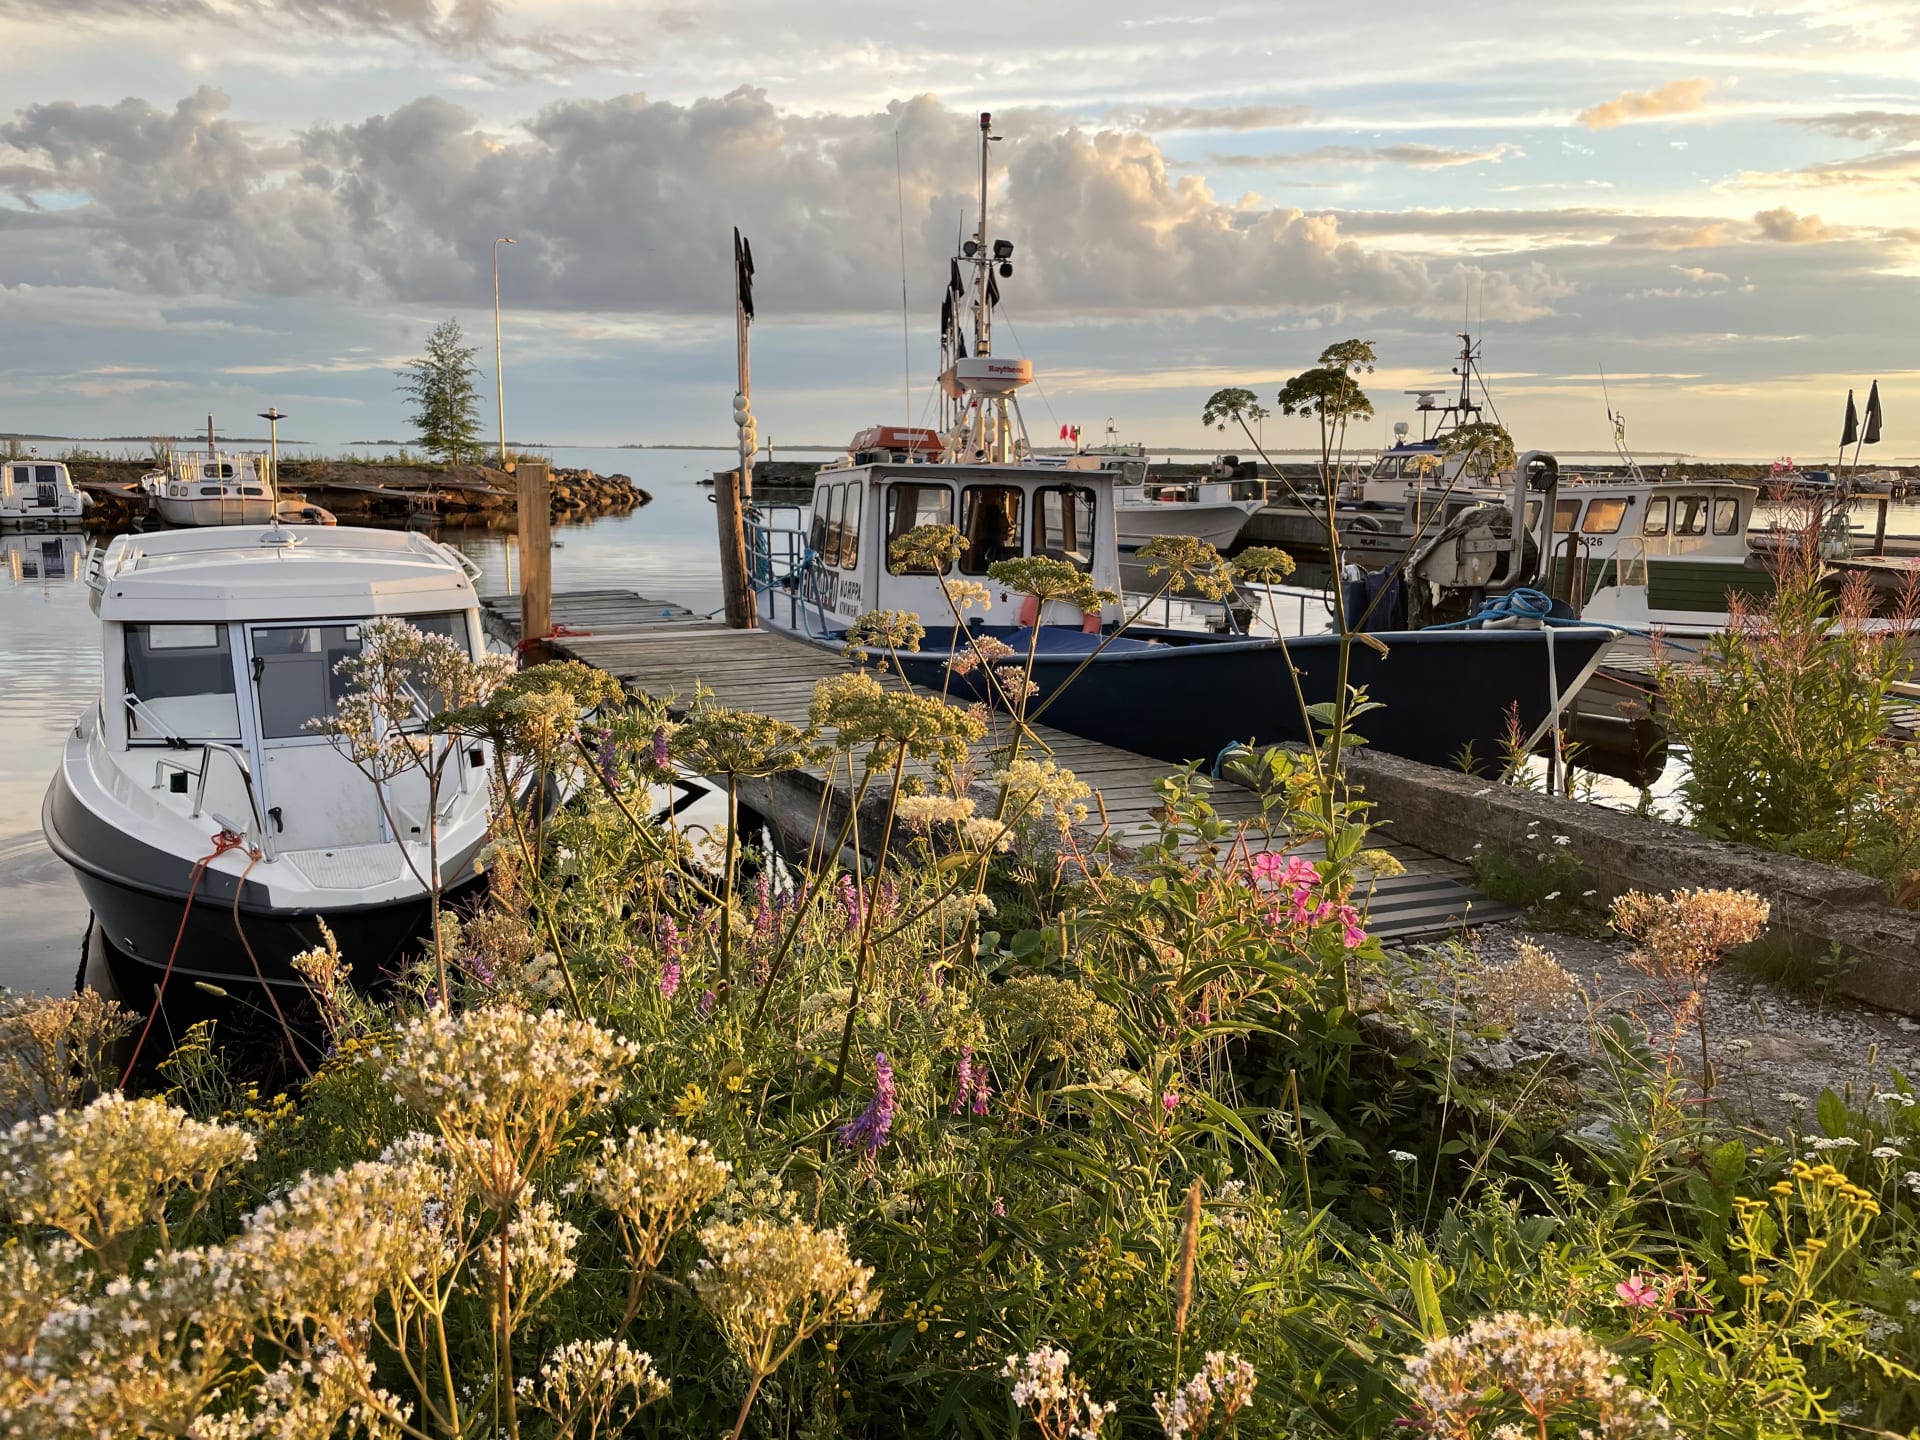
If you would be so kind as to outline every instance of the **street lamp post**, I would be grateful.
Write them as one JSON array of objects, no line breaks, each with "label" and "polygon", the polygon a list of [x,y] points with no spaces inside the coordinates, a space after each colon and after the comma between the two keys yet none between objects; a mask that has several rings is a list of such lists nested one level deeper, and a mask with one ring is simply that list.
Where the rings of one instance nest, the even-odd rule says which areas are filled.
[{"label": "street lamp post", "polygon": [[269,468],[270,480],[269,489],[275,504],[275,510],[277,516],[279,502],[278,477],[277,424],[278,420],[287,417],[274,406],[270,406],[268,411],[259,413],[260,418],[268,419],[270,427],[270,455]]},{"label": "street lamp post", "polygon": [[500,464],[502,469],[507,468],[507,452],[504,419],[504,390],[502,356],[500,295],[499,288],[499,246],[516,242],[510,237],[497,237],[493,243],[493,280],[494,322],[496,346],[496,387]]}]

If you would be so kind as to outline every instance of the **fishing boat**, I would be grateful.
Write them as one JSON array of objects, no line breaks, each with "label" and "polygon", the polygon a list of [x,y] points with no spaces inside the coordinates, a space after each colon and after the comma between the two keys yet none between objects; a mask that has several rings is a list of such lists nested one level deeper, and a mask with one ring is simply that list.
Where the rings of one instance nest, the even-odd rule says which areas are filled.
[{"label": "fishing boat", "polygon": [[[1116,600],[1089,611],[1013,591],[988,573],[996,561],[1039,556],[1072,565],[1102,590],[1121,591],[1116,494],[1126,476],[1104,456],[1075,454],[1036,464],[1019,409],[1018,392],[1033,380],[1032,362],[993,354],[991,321],[1000,279],[1011,277],[1012,243],[989,238],[986,181],[990,119],[982,116],[980,225],[953,264],[943,316],[941,451],[928,461],[849,457],[817,474],[809,516],[795,506],[765,506],[747,516],[749,576],[761,625],[838,652],[859,615],[876,609],[915,613],[928,631],[920,651],[898,656],[907,679],[930,689],[985,699],[987,681],[978,669],[960,674],[948,662],[964,645],[942,575],[894,560],[891,543],[923,526],[954,526],[963,540],[953,579],[985,585],[991,605],[983,623],[966,622],[971,635],[990,634],[1033,662],[1034,696],[1027,713],[1063,730],[1172,762],[1213,762],[1228,746],[1304,740],[1309,732],[1294,690],[1293,670],[1309,706],[1336,698],[1339,636],[1279,638],[1128,626],[1126,605]],[[1370,743],[1408,758],[1445,765],[1468,746],[1492,755],[1516,718],[1526,734],[1543,733],[1619,633],[1599,625],[1560,626],[1512,614],[1448,628],[1374,634],[1372,644],[1351,646],[1351,680],[1381,705],[1356,721]],[[1509,549],[1473,583],[1486,596],[1524,583],[1523,553],[1544,554],[1541,537],[1514,525]],[[1517,510],[1538,490],[1549,500],[1557,466],[1549,456],[1531,455],[1515,469]],[[958,322],[971,309],[971,349]],[[961,264],[975,268],[971,286],[960,284]]]},{"label": "fishing boat", "polygon": [[422,745],[460,744],[465,750],[444,772],[437,815],[429,815],[426,779],[414,770],[376,786],[308,722],[332,713],[346,685],[335,666],[360,650],[365,625],[376,617],[397,617],[481,656],[485,642],[474,587],[479,571],[459,553],[415,532],[268,525],[212,528],[122,536],[91,556],[85,576],[102,629],[102,690],[76,719],[43,806],[42,826],[53,850],[70,866],[114,949],[139,965],[213,983],[296,983],[288,961],[320,941],[323,918],[361,976],[377,978],[428,925],[434,853],[449,893],[471,884],[488,825],[488,746],[426,737],[422,713]]},{"label": "fishing boat", "polygon": [[90,497],[74,486],[67,465],[59,461],[30,458],[0,462],[0,528],[49,529],[77,526],[90,506]]},{"label": "fishing boat", "polygon": [[[1265,505],[1264,485],[1246,474],[1236,456],[1215,460],[1204,477],[1154,477],[1143,445],[1118,441],[1116,428],[1109,420],[1103,444],[1075,452],[1094,457],[1120,476],[1114,486],[1116,540],[1123,559],[1131,557],[1141,546],[1165,535],[1188,535],[1204,541],[1225,552],[1237,541],[1252,515]],[[1036,463],[1056,463],[1052,457],[1036,457]]]},{"label": "fishing boat", "polygon": [[142,477],[154,510],[167,525],[186,527],[265,524],[276,516],[276,500],[266,479],[266,456],[216,451],[210,446],[206,454],[169,454],[165,466]]}]

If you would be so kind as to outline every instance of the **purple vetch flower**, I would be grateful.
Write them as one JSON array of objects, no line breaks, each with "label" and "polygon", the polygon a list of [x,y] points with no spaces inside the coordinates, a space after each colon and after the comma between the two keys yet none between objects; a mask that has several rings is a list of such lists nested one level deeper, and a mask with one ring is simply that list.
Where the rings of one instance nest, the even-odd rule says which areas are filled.
[{"label": "purple vetch flower", "polygon": [[604,728],[597,731],[598,745],[594,761],[595,766],[610,791],[616,793],[620,791],[615,740],[613,730]]},{"label": "purple vetch flower", "polygon": [[769,870],[763,866],[756,880],[756,893],[757,901],[754,925],[756,933],[763,936],[771,933],[774,921],[774,908],[771,901],[771,875]]},{"label": "purple vetch flower", "polygon": [[616,964],[623,970],[631,971],[636,967],[637,961],[636,957],[632,951],[628,950],[616,957]]},{"label": "purple vetch flower", "polygon": [[951,1114],[958,1115],[968,1107],[975,1116],[987,1115],[991,1091],[985,1067],[975,1065],[973,1047],[963,1047],[956,1074],[956,1090],[949,1109]]},{"label": "purple vetch flower", "polygon": [[677,961],[669,959],[663,965],[659,982],[659,990],[662,997],[671,1000],[678,989],[681,981],[681,967]]},{"label": "purple vetch flower", "polygon": [[704,1019],[709,1015],[717,1002],[716,993],[711,989],[707,989],[703,993],[697,1005],[697,1014]]},{"label": "purple vetch flower", "polygon": [[860,926],[864,914],[865,904],[863,892],[850,875],[842,874],[837,883],[837,895],[845,915],[845,929],[849,934]]},{"label": "purple vetch flower", "polygon": [[1161,1103],[1166,1113],[1171,1115],[1181,1103],[1181,1096],[1175,1092],[1169,1091],[1163,1094]]},{"label": "purple vetch flower", "polygon": [[843,1145],[863,1150],[868,1157],[874,1156],[887,1142],[894,1115],[896,1099],[892,1066],[884,1052],[875,1052],[875,1086],[872,1098],[859,1116],[839,1129],[838,1138]]},{"label": "purple vetch flower", "polygon": [[677,961],[684,956],[686,949],[685,943],[678,926],[670,914],[662,917],[656,931],[656,942],[665,960]]},{"label": "purple vetch flower", "polygon": [[494,970],[479,955],[470,955],[465,958],[464,965],[470,974],[484,985],[491,986],[495,980]]},{"label": "purple vetch flower", "polygon": [[653,765],[660,770],[667,770],[670,765],[670,756],[665,725],[659,725],[653,733],[651,743]]}]

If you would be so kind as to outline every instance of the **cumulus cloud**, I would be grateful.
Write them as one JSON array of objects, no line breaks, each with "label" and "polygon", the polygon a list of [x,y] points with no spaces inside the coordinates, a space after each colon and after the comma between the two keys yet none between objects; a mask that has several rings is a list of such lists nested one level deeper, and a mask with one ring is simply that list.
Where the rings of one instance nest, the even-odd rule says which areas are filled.
[{"label": "cumulus cloud", "polygon": [[[493,235],[517,236],[504,281],[519,303],[573,311],[704,312],[723,302],[729,226],[738,223],[753,237],[767,312],[793,314],[879,313],[897,299],[898,247],[892,212],[895,131],[904,154],[911,281],[937,296],[958,229],[972,212],[978,120],[923,97],[866,115],[796,116],[748,88],[683,106],[635,96],[556,103],[508,137],[485,132],[461,106],[429,97],[353,124],[312,127],[289,143],[261,141],[227,115],[227,97],[205,88],[168,111],[142,103],[31,106],[0,130],[0,140],[91,203],[46,218],[85,242],[110,282],[155,292],[226,291],[443,303],[471,298],[484,279]],[[1358,311],[1421,303],[1431,282],[1421,259],[1368,249],[1340,232],[1338,220],[1293,209],[1227,206],[1197,176],[1174,177],[1154,140],[1141,133],[1081,130],[1032,112],[1004,117],[996,159],[995,231],[1016,240],[1018,276],[1003,287],[1013,311],[1129,312],[1342,303]]]},{"label": "cumulus cloud", "polygon": [[1757,238],[1778,243],[1797,244],[1816,243],[1836,238],[1836,233],[1816,215],[1799,215],[1788,207],[1782,206],[1756,213],[1753,218]]},{"label": "cumulus cloud", "polygon": [[1696,112],[1703,108],[1706,95],[1714,88],[1713,81],[1702,76],[1673,81],[1646,92],[1623,91],[1612,100],[1585,109],[1577,115],[1576,120],[1590,130],[1609,129],[1632,121],[1658,118]]},{"label": "cumulus cloud", "polygon": [[1525,154],[1518,145],[1503,142],[1471,151],[1419,143],[1400,143],[1381,146],[1327,145],[1306,151],[1260,154],[1210,153],[1201,164],[1206,168],[1285,168],[1329,164],[1393,164],[1419,168],[1447,168],[1483,163],[1499,163],[1511,155]]}]

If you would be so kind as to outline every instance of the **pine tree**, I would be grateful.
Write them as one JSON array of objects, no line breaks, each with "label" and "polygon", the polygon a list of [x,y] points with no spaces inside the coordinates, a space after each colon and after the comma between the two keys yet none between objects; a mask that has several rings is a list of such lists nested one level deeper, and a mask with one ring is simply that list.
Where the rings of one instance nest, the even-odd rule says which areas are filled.
[{"label": "pine tree", "polygon": [[398,388],[415,406],[410,417],[419,445],[451,465],[477,458],[483,452],[478,415],[477,368],[472,361],[478,347],[463,346],[464,335],[456,319],[449,319],[436,327],[427,340],[426,353],[398,372],[403,382]]}]

